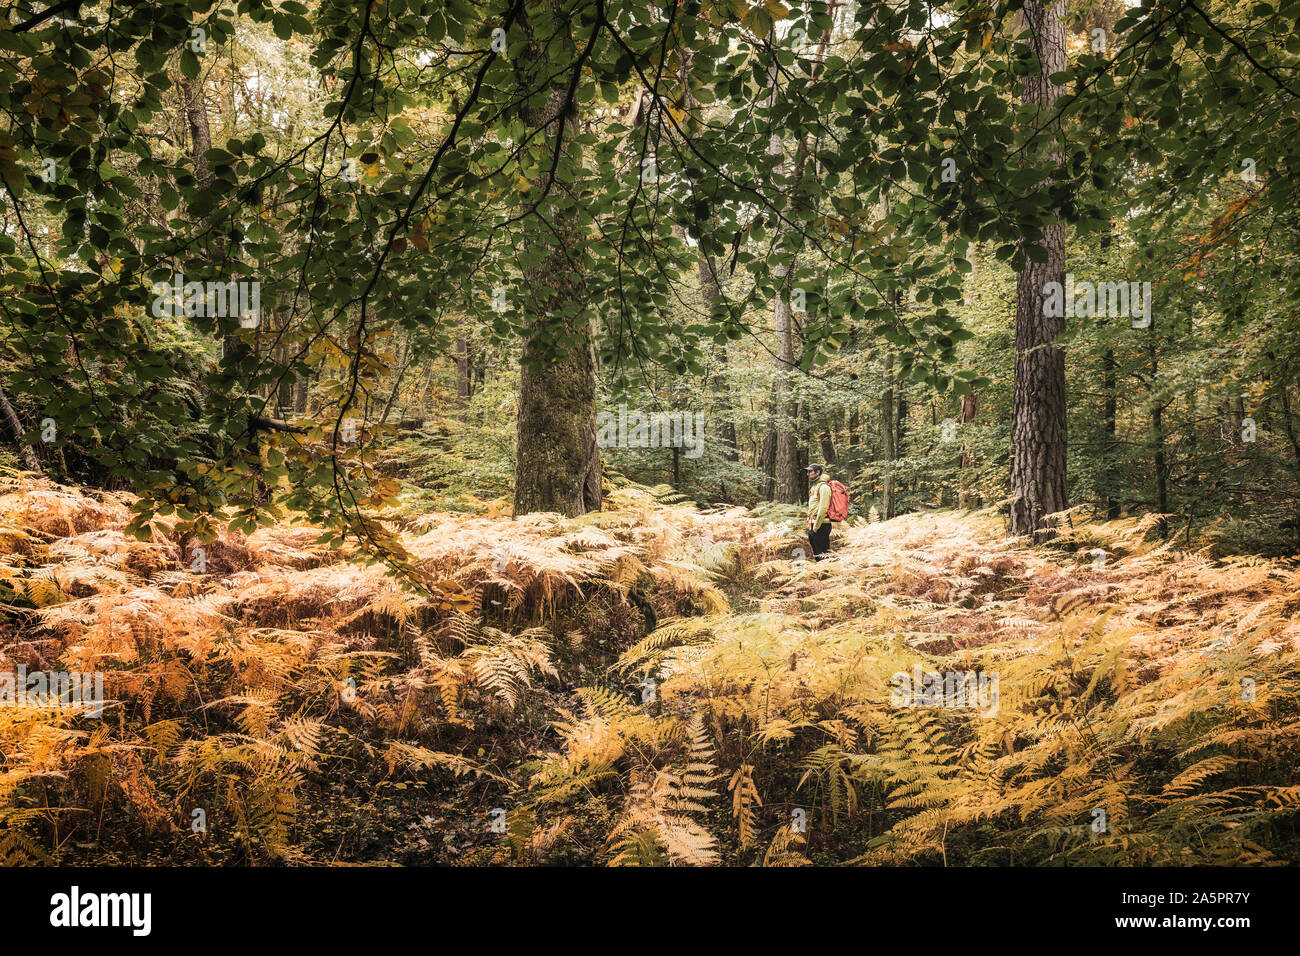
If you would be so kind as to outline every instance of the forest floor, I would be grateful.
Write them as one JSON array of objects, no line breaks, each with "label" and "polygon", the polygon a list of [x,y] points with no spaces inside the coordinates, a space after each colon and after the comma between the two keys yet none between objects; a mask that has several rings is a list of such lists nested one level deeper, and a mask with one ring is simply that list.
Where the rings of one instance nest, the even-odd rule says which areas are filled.
[{"label": "forest floor", "polygon": [[160,522],[148,543],[125,535],[130,499],[17,476],[0,482],[0,672],[104,672],[104,717],[11,697],[0,710],[0,863],[604,863],[1227,864],[1297,862],[1300,797],[1300,574],[1293,562],[1175,550],[1155,537],[1151,520],[1079,525],[1049,548],[1007,537],[996,514],[939,512],[843,527],[826,562],[807,561],[796,508],[702,510],[634,487],[612,491],[603,512],[572,519],[537,514],[511,521],[496,509],[392,518],[419,573],[459,596],[454,606],[400,586],[384,567],[316,543],[320,530],[289,523],[209,543],[198,564]]}]

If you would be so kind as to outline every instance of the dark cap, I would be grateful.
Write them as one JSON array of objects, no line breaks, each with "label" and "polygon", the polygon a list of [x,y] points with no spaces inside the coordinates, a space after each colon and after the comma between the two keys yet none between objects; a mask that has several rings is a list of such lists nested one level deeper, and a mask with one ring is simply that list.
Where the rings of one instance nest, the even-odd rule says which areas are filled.
[{"label": "dark cap", "polygon": [[810,472],[813,471],[821,472],[824,471],[823,465],[814,463],[811,463],[807,465],[805,470]]}]

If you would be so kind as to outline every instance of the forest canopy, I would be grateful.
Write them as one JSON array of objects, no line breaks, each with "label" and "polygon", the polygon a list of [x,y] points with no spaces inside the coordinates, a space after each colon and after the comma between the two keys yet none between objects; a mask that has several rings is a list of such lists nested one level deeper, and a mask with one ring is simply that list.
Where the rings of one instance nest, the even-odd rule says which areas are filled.
[{"label": "forest canopy", "polygon": [[[139,515],[177,511],[204,536],[214,508],[237,508],[244,527],[293,510],[369,535],[363,511],[396,491],[373,471],[372,451],[421,370],[427,385],[453,364],[458,400],[470,400],[487,372],[518,368],[515,502],[522,509],[579,513],[598,501],[599,450],[590,441],[598,406],[705,408],[713,441],[699,462],[674,461],[674,476],[711,495],[799,500],[811,436],[870,484],[885,515],[954,493],[995,501],[1008,497],[996,479],[1010,463],[1020,531],[1073,503],[1176,514],[1188,525],[1223,516],[1294,528],[1300,456],[1289,392],[1295,290],[1287,283],[1293,205],[1295,6],[1163,4],[1057,11],[1053,50],[1039,49],[1021,4],[693,3],[338,4],[174,3],[17,5],[5,30],[0,168],[8,199],[3,212],[5,390],[24,444],[58,474],[127,483],[144,494]],[[1066,322],[1017,302],[1021,370],[1009,376],[1005,277],[1038,269],[1116,288]],[[1107,313],[1133,282],[1150,315],[1141,325]],[[731,394],[768,388],[755,405]]]}]

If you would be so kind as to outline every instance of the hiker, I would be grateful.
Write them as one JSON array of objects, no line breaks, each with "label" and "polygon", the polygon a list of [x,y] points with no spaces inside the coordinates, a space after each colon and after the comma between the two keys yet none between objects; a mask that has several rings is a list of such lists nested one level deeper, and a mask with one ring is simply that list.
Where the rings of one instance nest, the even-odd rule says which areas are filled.
[{"label": "hiker", "polygon": [[828,477],[820,464],[809,464],[806,470],[810,484],[808,504],[808,517],[809,539],[814,560],[820,560],[830,549],[831,519],[829,515],[832,493]]}]

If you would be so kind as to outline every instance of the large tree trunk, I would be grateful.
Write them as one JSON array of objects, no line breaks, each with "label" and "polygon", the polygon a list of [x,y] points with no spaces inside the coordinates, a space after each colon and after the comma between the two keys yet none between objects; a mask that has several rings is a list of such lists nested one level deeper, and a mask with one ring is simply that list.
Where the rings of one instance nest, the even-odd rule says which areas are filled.
[{"label": "large tree trunk", "polygon": [[[1053,533],[1048,516],[1068,508],[1066,484],[1066,404],[1064,354],[1054,343],[1064,327],[1064,316],[1047,316],[1045,304],[1048,282],[1064,283],[1065,264],[1063,228],[1057,221],[1043,227],[1041,239],[1021,241],[1026,260],[1018,276],[1015,328],[1015,361],[1010,502],[1011,533],[1044,537]],[[1036,107],[1035,125],[1042,125],[1062,90],[1048,79],[1065,68],[1064,0],[1046,6],[1038,0],[1028,0],[1023,11],[1030,33],[1030,45],[1040,62],[1041,72],[1026,79],[1023,101]],[[1027,257],[1033,245],[1046,253],[1046,262],[1035,262]],[[1059,141],[1049,148],[1059,157]],[[1056,130],[1047,130],[1039,135],[1056,136]]]},{"label": "large tree trunk", "polygon": [[[774,329],[777,342],[776,369],[773,394],[772,413],[775,436],[773,473],[774,485],[774,500],[783,503],[798,503],[802,500],[798,456],[798,443],[796,432],[797,403],[792,392],[792,374],[795,368],[794,355],[794,327],[792,309],[787,294],[788,264],[781,260],[772,270],[776,288],[774,306]],[[768,154],[779,159],[785,152],[779,132],[773,132],[769,139]],[[792,181],[796,188],[802,174],[805,149],[802,140],[798,147]],[[775,226],[774,248],[780,249],[787,226],[783,217]],[[772,86],[769,105],[774,105],[777,98],[779,75],[774,67],[770,74]]]},{"label": "large tree trunk", "polygon": [[[776,388],[773,404],[773,415],[775,420],[774,481],[774,500],[785,503],[800,503],[805,499],[807,481],[801,458],[797,429],[800,417],[799,404],[793,392],[793,374],[795,370],[795,333],[792,308],[787,294],[790,266],[781,260],[772,269],[776,290],[774,309],[774,322],[777,341]],[[790,200],[794,202],[809,153],[807,137],[804,133],[799,138],[795,156]],[[784,151],[780,134],[774,131],[769,138],[768,154],[779,159]],[[768,75],[772,86],[769,104],[775,106],[780,74],[774,66]],[[776,225],[774,247],[780,250],[782,238],[789,228],[783,217]],[[825,55],[829,36],[826,32],[819,42],[818,61]],[[828,5],[828,13],[833,19],[839,4],[837,0]],[[820,71],[814,67],[814,76]]]},{"label": "large tree trunk", "polygon": [[525,197],[547,221],[535,215],[524,218],[528,256],[537,263],[524,270],[523,312],[530,320],[523,347],[517,431],[514,514],[551,511],[570,516],[599,509],[601,501],[600,456],[596,438],[596,382],[590,317],[587,309],[585,279],[573,254],[583,247],[583,234],[571,209],[562,209],[550,198],[540,198],[537,191],[546,189],[553,198],[575,174],[581,162],[576,107],[567,97],[570,77],[566,69],[553,77],[557,65],[576,61],[574,42],[557,0],[543,6],[529,8],[528,17],[549,16],[560,29],[533,31],[526,19],[521,20],[529,41],[516,70],[521,89],[541,89],[521,111],[525,123],[539,134],[548,155],[555,151],[557,136],[565,140],[554,184],[543,177]]}]

